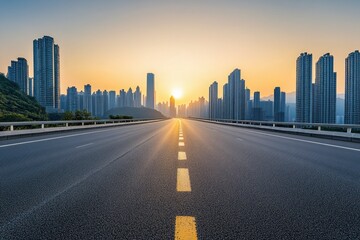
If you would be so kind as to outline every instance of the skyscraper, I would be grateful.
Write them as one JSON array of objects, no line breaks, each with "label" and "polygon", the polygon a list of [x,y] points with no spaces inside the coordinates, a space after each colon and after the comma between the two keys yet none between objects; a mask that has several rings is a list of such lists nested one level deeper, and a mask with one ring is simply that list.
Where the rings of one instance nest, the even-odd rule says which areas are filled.
[{"label": "skyscraper", "polygon": [[245,81],[241,79],[241,73],[239,69],[235,69],[228,77],[229,91],[229,118],[232,119],[238,120],[243,119],[245,119]]},{"label": "skyscraper", "polygon": [[109,95],[107,90],[104,90],[103,93],[103,116],[109,109]]},{"label": "skyscraper", "polygon": [[218,110],[218,83],[215,81],[210,85],[209,90],[209,117],[210,119],[214,119],[219,118],[217,110]]},{"label": "skyscraper", "polygon": [[254,91],[253,107],[252,112],[253,120],[260,121],[264,120],[263,119],[263,111],[261,107],[260,97],[260,93],[261,92],[257,91],[255,93]]},{"label": "skyscraper", "polygon": [[138,87],[137,85],[136,90],[134,93],[134,107],[141,107],[141,98],[142,94],[141,93],[139,85]]},{"label": "skyscraper", "polygon": [[92,112],[92,107],[91,90],[91,85],[89,84],[85,85],[84,84],[84,88],[83,107],[84,109],[88,111],[87,112],[94,114],[93,110]]},{"label": "skyscraper", "polygon": [[29,95],[29,71],[27,61],[25,58],[18,58],[17,61],[11,61],[11,66],[8,67],[8,73],[7,75],[8,79],[14,82],[19,86],[22,91],[28,95]]},{"label": "skyscraper", "polygon": [[41,105],[45,107],[47,112],[57,112],[60,108],[59,104],[60,92],[60,65],[59,46],[54,43],[54,38],[47,36],[43,37],[33,41],[34,72],[34,94],[36,98]]},{"label": "skyscraper", "polygon": [[109,91],[109,109],[112,109],[116,107],[116,92],[114,91]]},{"label": "skyscraper", "polygon": [[95,99],[95,116],[99,117],[103,117],[104,113],[104,103],[103,94],[101,90],[97,90],[96,92]]},{"label": "skyscraper", "polygon": [[284,113],[283,114],[283,118],[280,120],[284,121],[288,121],[286,119],[286,94],[285,92],[281,92],[280,99],[280,112]]},{"label": "skyscraper", "polygon": [[230,112],[229,108],[230,104],[229,106],[230,99],[229,92],[229,85],[227,82],[225,85],[224,83],[223,90],[223,111],[222,118],[225,119],[229,119],[230,117],[229,112]]},{"label": "skyscraper", "polygon": [[66,101],[67,99],[67,105],[66,110],[71,112],[75,112],[79,108],[78,103],[78,97],[77,88],[73,86],[74,87],[68,87],[67,92],[67,96]]},{"label": "skyscraper", "polygon": [[174,118],[175,116],[176,118],[176,110],[175,103],[175,99],[172,95],[170,98],[170,117]]},{"label": "skyscraper", "polygon": [[360,124],[360,52],[357,50],[348,55],[345,61],[345,118],[344,120],[345,124]]},{"label": "skyscraper", "polygon": [[126,106],[129,107],[134,107],[134,95],[131,87],[130,87],[127,92],[126,95]]},{"label": "skyscraper", "polygon": [[334,60],[333,56],[328,53],[320,57],[316,65],[316,80],[315,78],[316,92],[313,93],[316,95],[314,103],[315,111],[314,122],[323,123],[336,123],[336,74],[334,71]]},{"label": "skyscraper", "polygon": [[312,120],[311,116],[312,106],[311,107],[312,99],[312,89],[311,91],[312,83],[312,55],[305,52],[300,55],[297,59],[296,64],[296,122],[303,122],[310,123]]},{"label": "skyscraper", "polygon": [[250,120],[251,118],[252,105],[252,101],[250,99],[251,92],[250,89],[246,88],[245,91],[245,118],[246,120]]},{"label": "skyscraper", "polygon": [[147,76],[147,90],[146,103],[146,107],[149,108],[154,109],[155,103],[155,81],[154,74],[152,73],[148,73]]},{"label": "skyscraper", "polygon": [[275,87],[274,92],[274,121],[279,122],[283,122],[285,119],[285,93],[283,92],[281,92],[280,87]]}]

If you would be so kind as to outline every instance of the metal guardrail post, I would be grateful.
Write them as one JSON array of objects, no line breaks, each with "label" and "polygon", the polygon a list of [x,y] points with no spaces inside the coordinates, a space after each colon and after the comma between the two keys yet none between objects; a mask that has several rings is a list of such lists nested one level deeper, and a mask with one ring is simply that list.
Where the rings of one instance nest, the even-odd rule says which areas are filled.
[{"label": "metal guardrail post", "polygon": [[318,131],[321,131],[321,126],[318,126]]},{"label": "metal guardrail post", "polygon": [[14,131],[14,126],[12,125],[10,125],[10,131]]},{"label": "metal guardrail post", "polygon": [[66,123],[66,127],[69,127],[69,125],[70,124]]},{"label": "metal guardrail post", "polygon": [[44,129],[45,128],[45,124],[41,124],[41,128]]},{"label": "metal guardrail post", "polygon": [[296,127],[296,125],[293,125],[294,130]]},{"label": "metal guardrail post", "polygon": [[275,123],[271,126],[276,127]]},{"label": "metal guardrail post", "polygon": [[352,133],[352,128],[350,127],[348,128],[347,129],[347,133]]},{"label": "metal guardrail post", "polygon": [[84,124],[86,123],[82,122],[82,126],[86,125]]}]

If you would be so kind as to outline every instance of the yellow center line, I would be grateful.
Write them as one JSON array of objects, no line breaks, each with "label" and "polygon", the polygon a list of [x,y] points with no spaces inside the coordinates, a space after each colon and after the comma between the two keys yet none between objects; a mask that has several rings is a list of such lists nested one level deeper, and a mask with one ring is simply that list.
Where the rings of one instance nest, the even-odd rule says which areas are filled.
[{"label": "yellow center line", "polygon": [[179,146],[185,146],[184,142],[179,142]]},{"label": "yellow center line", "polygon": [[175,240],[197,240],[196,220],[195,217],[187,216],[176,216],[175,225]]},{"label": "yellow center line", "polygon": [[179,137],[179,141],[183,141],[185,139],[183,137]]},{"label": "yellow center line", "polygon": [[178,160],[187,160],[186,153],[187,152],[183,152],[181,151],[179,152],[178,153]]},{"label": "yellow center line", "polygon": [[191,192],[191,188],[189,172],[188,168],[178,168],[177,171],[177,191],[180,192]]}]

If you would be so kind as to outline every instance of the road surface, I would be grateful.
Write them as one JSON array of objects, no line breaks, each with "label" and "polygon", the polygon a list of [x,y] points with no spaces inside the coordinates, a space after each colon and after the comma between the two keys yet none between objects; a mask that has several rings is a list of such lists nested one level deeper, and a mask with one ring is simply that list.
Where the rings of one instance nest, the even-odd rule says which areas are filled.
[{"label": "road surface", "polygon": [[210,239],[360,239],[360,144],[233,127],[182,119],[174,119],[139,125],[109,128],[0,141],[0,239]]}]

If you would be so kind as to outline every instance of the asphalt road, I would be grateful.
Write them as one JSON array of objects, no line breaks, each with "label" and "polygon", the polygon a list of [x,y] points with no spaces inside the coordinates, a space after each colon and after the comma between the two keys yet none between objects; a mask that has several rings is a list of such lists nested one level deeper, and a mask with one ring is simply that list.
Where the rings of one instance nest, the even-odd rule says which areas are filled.
[{"label": "asphalt road", "polygon": [[191,239],[195,237],[199,239],[360,239],[360,144],[225,126],[188,120],[172,120],[145,124],[51,135],[0,141],[0,239],[175,239]]}]

